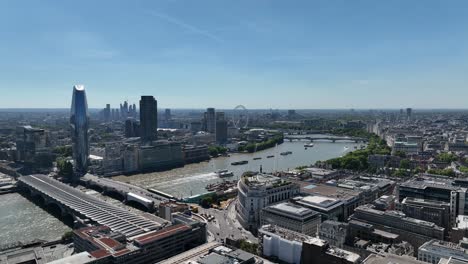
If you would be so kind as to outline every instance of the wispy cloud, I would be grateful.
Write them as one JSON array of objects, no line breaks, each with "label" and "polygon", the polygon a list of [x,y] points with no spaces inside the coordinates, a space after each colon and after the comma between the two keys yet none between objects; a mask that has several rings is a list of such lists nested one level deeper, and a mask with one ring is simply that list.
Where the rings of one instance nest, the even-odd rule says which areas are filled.
[{"label": "wispy cloud", "polygon": [[110,45],[102,37],[102,36],[93,32],[85,31],[67,31],[69,32],[60,33],[60,35],[48,33],[43,36],[48,41],[60,51],[64,53],[68,56],[70,56],[87,59],[106,60],[112,59],[119,55],[119,51]]},{"label": "wispy cloud", "polygon": [[168,23],[170,23],[180,27],[181,28],[193,33],[206,37],[213,40],[217,42],[224,42],[223,40],[214,34],[195,26],[187,23],[181,20],[171,16],[152,10],[146,10],[147,13],[152,16],[160,19]]}]

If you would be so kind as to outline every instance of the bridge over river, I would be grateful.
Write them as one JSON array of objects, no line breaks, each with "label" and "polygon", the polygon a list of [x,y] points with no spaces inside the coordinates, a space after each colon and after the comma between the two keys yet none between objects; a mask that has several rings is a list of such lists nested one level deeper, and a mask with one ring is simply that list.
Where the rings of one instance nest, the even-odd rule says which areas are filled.
[{"label": "bridge over river", "polygon": [[360,142],[365,142],[369,141],[365,138],[355,137],[349,137],[329,136],[321,136],[317,135],[319,136],[284,136],[284,140],[294,141],[295,140],[299,140],[297,141],[303,140],[313,142],[313,141],[322,140],[326,140],[334,142],[339,141],[353,141],[357,143]]},{"label": "bridge over river", "polygon": [[163,221],[158,222],[156,217],[152,218],[138,215],[120,208],[94,197],[45,175],[38,175],[21,176],[18,180],[18,186],[24,190],[30,192],[32,198],[42,200],[45,205],[50,205],[58,207],[63,215],[71,214],[74,218],[87,219],[95,223],[108,226],[114,231],[120,232],[128,237],[136,236],[153,230],[157,230],[161,228]]}]

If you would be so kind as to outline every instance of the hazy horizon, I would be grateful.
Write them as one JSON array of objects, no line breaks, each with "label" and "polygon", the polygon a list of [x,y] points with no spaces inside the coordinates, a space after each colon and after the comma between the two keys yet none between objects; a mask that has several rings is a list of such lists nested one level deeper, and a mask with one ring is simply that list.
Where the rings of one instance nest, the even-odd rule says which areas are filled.
[{"label": "hazy horizon", "polygon": [[120,102],[138,103],[140,95],[153,95],[163,108],[178,108],[203,109],[207,107],[230,109],[241,103],[249,109],[394,109],[410,107],[416,109],[468,109],[468,35],[466,28],[468,21],[468,2],[464,1],[344,1],[250,1],[244,0],[232,2],[210,0],[198,1],[176,1],[172,0],[119,2],[107,0],[101,1],[58,2],[47,1],[4,1],[0,3],[0,108],[69,108],[71,101],[73,84],[85,84],[89,108],[103,108],[107,102],[116,108]]}]

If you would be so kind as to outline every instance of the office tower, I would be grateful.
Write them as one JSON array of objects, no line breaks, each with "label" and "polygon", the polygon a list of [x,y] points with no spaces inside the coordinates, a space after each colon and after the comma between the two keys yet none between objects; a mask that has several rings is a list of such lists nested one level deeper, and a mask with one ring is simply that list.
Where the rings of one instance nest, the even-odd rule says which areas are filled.
[{"label": "office tower", "polygon": [[136,106],[137,105],[133,104],[132,115],[133,118],[136,118],[137,116]]},{"label": "office tower", "polygon": [[110,104],[106,104],[106,108],[104,110],[104,118],[105,122],[109,122],[111,119],[111,113]]},{"label": "office tower", "polygon": [[165,116],[165,120],[167,123],[170,119],[171,121],[171,110],[169,109],[165,109],[165,114],[164,118]]},{"label": "office tower", "polygon": [[75,170],[78,174],[83,174],[86,172],[88,163],[89,149],[88,134],[89,120],[86,95],[85,90],[83,85],[75,85],[73,88],[73,96],[72,101],[70,121],[72,141],[73,155]]},{"label": "office tower", "polygon": [[140,134],[142,141],[152,141],[157,139],[157,102],[153,96],[141,96],[140,103],[140,120],[141,134]]},{"label": "office tower", "polygon": [[125,137],[129,138],[132,137],[138,137],[139,135],[140,127],[138,123],[135,119],[131,118],[128,118],[125,122]]},{"label": "office tower", "polygon": [[407,108],[406,111],[407,116],[407,120],[410,121],[412,116],[412,108]]},{"label": "office tower", "polygon": [[219,144],[225,144],[227,141],[228,134],[227,131],[228,130],[227,125],[227,121],[225,120],[225,116],[224,112],[217,112],[216,115],[216,125],[215,134],[216,142]]},{"label": "office tower", "polygon": [[206,131],[210,133],[215,133],[215,125],[216,127],[215,120],[215,109],[213,108],[207,108],[206,117]]}]

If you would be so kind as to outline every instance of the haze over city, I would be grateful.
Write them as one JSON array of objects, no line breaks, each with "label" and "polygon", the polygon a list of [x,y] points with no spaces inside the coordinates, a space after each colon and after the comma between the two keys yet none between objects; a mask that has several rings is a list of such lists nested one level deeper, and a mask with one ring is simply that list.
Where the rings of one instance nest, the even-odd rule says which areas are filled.
[{"label": "haze over city", "polygon": [[231,109],[238,104],[243,104],[252,109],[389,108],[466,108],[467,88],[468,35],[466,30],[468,6],[467,1],[293,1],[168,1],[27,1],[1,1],[0,6],[0,72],[1,108],[67,108],[72,85],[82,83],[87,87],[90,108],[100,108],[106,103],[117,104],[121,97],[136,102],[141,94],[152,94],[157,98],[161,107],[180,108],[204,108],[208,105],[219,108]]}]

